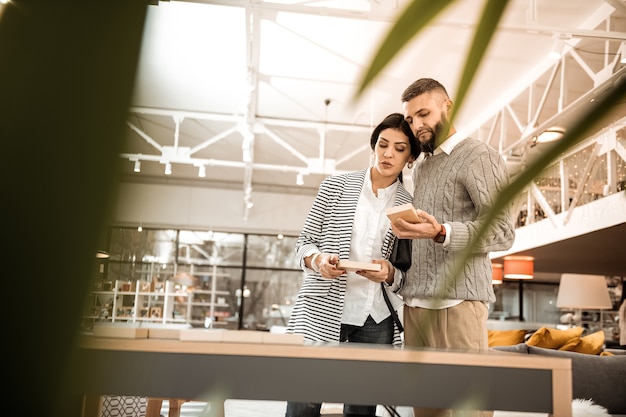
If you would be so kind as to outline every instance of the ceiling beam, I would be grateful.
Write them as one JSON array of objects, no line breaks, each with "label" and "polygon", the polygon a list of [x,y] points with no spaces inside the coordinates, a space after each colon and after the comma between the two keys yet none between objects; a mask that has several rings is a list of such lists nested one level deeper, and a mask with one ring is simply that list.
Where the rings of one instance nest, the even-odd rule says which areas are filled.
[{"label": "ceiling beam", "polygon": [[354,19],[391,22],[395,21],[400,9],[395,1],[386,3],[390,7],[381,7],[369,10],[324,7],[307,5],[276,3],[267,3],[263,1],[255,0],[178,0],[192,3],[196,3],[252,9],[263,11],[282,12],[325,16]]}]

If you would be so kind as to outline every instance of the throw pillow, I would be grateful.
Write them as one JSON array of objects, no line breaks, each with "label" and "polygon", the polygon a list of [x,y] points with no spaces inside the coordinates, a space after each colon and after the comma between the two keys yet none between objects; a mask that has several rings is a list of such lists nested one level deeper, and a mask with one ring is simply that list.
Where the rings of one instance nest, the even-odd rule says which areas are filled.
[{"label": "throw pillow", "polygon": [[579,342],[572,350],[576,352],[597,355],[602,351],[605,339],[604,331],[598,331],[581,338]]},{"label": "throw pillow", "polygon": [[527,330],[519,329],[513,330],[488,330],[488,347],[499,346],[510,346],[518,344],[524,342],[526,331]]},{"label": "throw pillow", "polygon": [[574,337],[566,342],[561,346],[557,348],[558,350],[573,351],[579,343],[580,343],[581,339],[580,337]]},{"label": "throw pillow", "polygon": [[574,339],[578,339],[581,335],[583,331],[583,327],[574,327],[570,329],[562,330],[552,328],[542,327],[535,332],[526,342],[527,345],[551,349],[557,349]]}]

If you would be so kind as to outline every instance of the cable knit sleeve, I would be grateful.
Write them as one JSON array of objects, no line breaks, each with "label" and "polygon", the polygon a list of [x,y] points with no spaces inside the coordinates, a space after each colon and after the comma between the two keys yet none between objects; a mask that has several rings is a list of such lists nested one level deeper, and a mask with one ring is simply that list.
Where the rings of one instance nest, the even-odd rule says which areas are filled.
[{"label": "cable knit sleeve", "polygon": [[[496,150],[486,145],[478,142],[473,151],[469,154],[464,173],[460,173],[459,178],[464,178],[464,186],[473,205],[475,220],[456,222],[450,222],[452,230],[450,244],[447,250],[454,251],[462,251],[466,249],[469,242],[480,226],[502,190],[508,184],[509,178],[506,163]],[[473,248],[474,252],[479,253],[508,250],[512,245],[515,237],[515,230],[511,215],[510,210],[503,210],[495,219],[479,244]],[[464,197],[460,193],[449,197],[454,199],[454,204],[458,207],[463,204]]]}]

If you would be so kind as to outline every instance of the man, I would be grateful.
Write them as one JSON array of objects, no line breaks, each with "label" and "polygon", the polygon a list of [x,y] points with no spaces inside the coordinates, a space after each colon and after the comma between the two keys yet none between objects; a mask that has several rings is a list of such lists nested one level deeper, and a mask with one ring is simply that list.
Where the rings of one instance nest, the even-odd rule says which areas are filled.
[{"label": "man", "polygon": [[[413,239],[412,263],[400,292],[406,303],[404,310],[405,342],[406,346],[488,350],[487,330],[488,304],[496,301],[491,278],[491,264],[488,252],[507,250],[512,246],[515,234],[514,225],[508,212],[499,214],[480,243],[471,248],[471,254],[458,276],[452,277],[458,260],[468,248],[468,244],[481,224],[481,217],[486,214],[509,179],[505,163],[497,151],[481,141],[468,138],[448,122],[453,105],[444,86],[434,79],[422,78],[409,85],[401,96],[405,120],[410,124],[424,156],[418,160],[413,172],[414,188],[413,203],[424,222],[412,224],[400,219],[393,223],[392,229],[398,237]],[[414,409],[415,417],[453,415],[452,410],[424,409]]]}]

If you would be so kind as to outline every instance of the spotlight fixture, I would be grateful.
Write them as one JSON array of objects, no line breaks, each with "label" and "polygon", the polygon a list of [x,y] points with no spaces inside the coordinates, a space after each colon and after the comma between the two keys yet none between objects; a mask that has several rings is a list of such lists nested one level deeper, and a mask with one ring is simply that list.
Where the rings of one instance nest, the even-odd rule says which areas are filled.
[{"label": "spotlight fixture", "polygon": [[563,54],[563,50],[564,42],[562,39],[557,38],[555,40],[551,50],[549,53],[549,57],[552,59],[557,60],[561,58]]},{"label": "spotlight fixture", "polygon": [[205,165],[199,165],[198,177],[205,178],[206,176],[206,169]]},{"label": "spotlight fixture", "polygon": [[537,143],[545,143],[554,141],[559,140],[563,137],[565,133],[565,129],[561,127],[557,126],[552,126],[539,134],[534,141]]},{"label": "spotlight fixture", "polygon": [[296,184],[298,185],[302,185],[304,184],[303,177],[302,173],[298,173],[297,175]]},{"label": "spotlight fixture", "polygon": [[167,162],[165,165],[165,175],[171,175],[172,173],[172,168],[171,163]]},{"label": "spotlight fixture", "polygon": [[141,170],[141,162],[138,160],[137,159],[134,163],[134,172],[139,173]]},{"label": "spotlight fixture", "polygon": [[554,42],[551,50],[549,53],[549,58],[556,60],[563,58],[564,52],[566,46],[566,42],[572,38],[572,35],[567,33],[553,33]]}]

